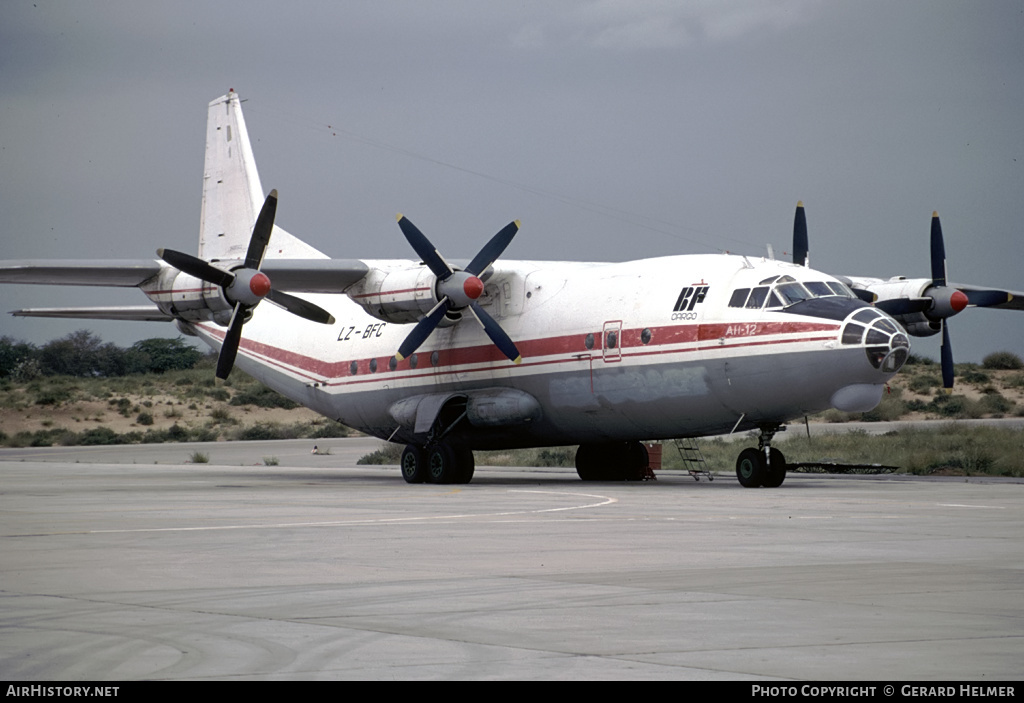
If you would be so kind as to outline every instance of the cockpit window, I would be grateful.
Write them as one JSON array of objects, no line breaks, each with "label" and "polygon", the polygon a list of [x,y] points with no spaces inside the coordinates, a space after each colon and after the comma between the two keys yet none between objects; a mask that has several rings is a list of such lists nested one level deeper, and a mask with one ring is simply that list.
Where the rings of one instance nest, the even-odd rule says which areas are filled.
[{"label": "cockpit window", "polygon": [[745,307],[751,309],[758,309],[762,307],[769,290],[767,286],[759,287],[753,289]]},{"label": "cockpit window", "polygon": [[782,300],[784,305],[789,305],[814,297],[804,286],[795,282],[781,284],[776,286],[775,291],[778,296]]},{"label": "cockpit window", "polygon": [[729,307],[740,308],[744,307],[744,305],[749,294],[750,288],[742,288],[734,291],[729,302]]},{"label": "cockpit window", "polygon": [[764,307],[768,309],[786,307],[795,303],[814,298],[833,297],[854,298],[856,297],[850,289],[842,283],[821,281],[801,282],[788,275],[772,276],[761,281],[759,286],[754,288],[741,288],[734,290],[730,298],[729,307],[737,308],[756,309]]},{"label": "cockpit window", "polygon": [[814,297],[824,297],[834,295],[834,293],[825,282],[816,281],[812,282],[807,282],[804,284]]}]

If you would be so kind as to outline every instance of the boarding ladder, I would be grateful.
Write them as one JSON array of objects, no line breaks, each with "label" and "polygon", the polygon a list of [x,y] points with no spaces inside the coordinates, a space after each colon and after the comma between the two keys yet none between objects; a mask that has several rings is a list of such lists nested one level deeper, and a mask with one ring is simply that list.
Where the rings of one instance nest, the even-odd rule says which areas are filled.
[{"label": "boarding ladder", "polygon": [[691,438],[675,439],[674,443],[682,459],[684,468],[696,481],[700,481],[700,476],[704,476],[709,481],[713,481],[714,478],[703,456],[695,439]]}]

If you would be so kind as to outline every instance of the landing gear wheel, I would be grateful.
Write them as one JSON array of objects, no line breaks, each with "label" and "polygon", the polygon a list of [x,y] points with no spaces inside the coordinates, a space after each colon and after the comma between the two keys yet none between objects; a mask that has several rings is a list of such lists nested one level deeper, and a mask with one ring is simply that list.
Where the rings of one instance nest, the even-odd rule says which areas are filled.
[{"label": "landing gear wheel", "polygon": [[642,442],[635,441],[580,445],[576,455],[575,463],[579,477],[585,481],[642,481],[649,462],[648,451]]},{"label": "landing gear wheel", "polygon": [[645,445],[641,442],[637,441],[627,443],[624,460],[622,465],[623,469],[623,479],[627,481],[642,481],[645,477],[645,472],[649,465],[649,453]]},{"label": "landing gear wheel", "polygon": [[466,484],[470,483],[473,477],[475,469],[475,462],[472,450],[465,448],[456,448],[454,451],[458,468],[457,473],[457,478],[452,482],[459,484]]},{"label": "landing gear wheel", "polygon": [[781,451],[771,447],[770,452],[770,466],[767,467],[766,473],[762,485],[767,488],[776,488],[781,486],[786,477],[787,467],[784,456]]},{"label": "landing gear wheel", "polygon": [[600,445],[583,444],[579,446],[576,454],[575,461],[577,472],[581,480],[586,481],[592,481],[605,480],[605,476],[600,463],[601,462]]},{"label": "landing gear wheel", "polygon": [[760,487],[763,483],[768,472],[763,452],[753,448],[747,448],[741,452],[737,460],[736,467],[737,478],[742,486],[750,488]]},{"label": "landing gear wheel", "polygon": [[443,442],[436,445],[429,451],[427,461],[427,480],[434,484],[446,484],[457,483],[460,475],[458,456],[451,446]]},{"label": "landing gear wheel", "polygon": [[402,475],[405,481],[412,484],[419,483],[423,483],[427,478],[426,456],[423,448],[413,444],[407,444],[403,452],[401,459],[401,467]]}]

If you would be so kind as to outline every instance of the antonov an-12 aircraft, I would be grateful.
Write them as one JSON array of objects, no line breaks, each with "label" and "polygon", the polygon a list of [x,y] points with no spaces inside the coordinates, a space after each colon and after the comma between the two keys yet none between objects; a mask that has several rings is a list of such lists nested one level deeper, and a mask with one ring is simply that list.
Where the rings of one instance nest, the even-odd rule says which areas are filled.
[{"label": "antonov an-12 aircraft", "polygon": [[18,315],[168,321],[220,351],[216,374],[223,380],[236,365],[278,392],[329,417],[381,439],[405,444],[400,471],[408,483],[467,483],[474,474],[473,450],[579,444],[575,465],[582,480],[639,479],[647,465],[644,439],[686,438],[758,429],[758,447],[744,449],[737,459],[737,477],[745,487],[778,487],[786,476],[786,461],[770,441],[785,422],[830,408],[863,412],[877,406],[886,384],[909,358],[908,334],[890,314],[858,297],[847,282],[807,267],[805,234],[801,264],[735,255],[682,255],[618,263],[531,262],[501,259],[519,229],[518,221],[503,227],[468,263],[446,259],[407,217],[399,215],[398,226],[418,258],[411,260],[343,260],[330,257],[274,225],[278,192],[265,194],[255,164],[237,93],[231,92],[209,103],[202,209],[198,255],[159,248],[158,259],[115,261],[0,261],[0,282],[139,287],[152,303],[147,306],[19,310]]}]

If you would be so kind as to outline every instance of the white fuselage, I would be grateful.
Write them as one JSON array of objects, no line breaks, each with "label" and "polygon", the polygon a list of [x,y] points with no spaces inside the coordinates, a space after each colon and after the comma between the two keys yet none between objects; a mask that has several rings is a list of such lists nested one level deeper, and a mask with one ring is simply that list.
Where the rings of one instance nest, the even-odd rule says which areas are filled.
[{"label": "white fuselage", "polygon": [[[869,362],[867,335],[843,342],[844,320],[867,306],[849,298],[820,298],[832,304],[828,315],[729,305],[736,292],[781,275],[804,281],[835,281],[830,276],[790,264],[725,255],[667,257],[614,264],[550,262],[501,262],[488,278],[481,304],[514,340],[524,358],[520,366],[510,364],[472,320],[440,326],[410,358],[397,362],[393,356],[411,327],[367,314],[376,300],[433,295],[429,287],[399,291],[375,289],[378,298],[350,290],[348,295],[307,295],[337,318],[333,326],[310,324],[266,303],[257,307],[245,327],[237,365],[285,395],[347,425],[382,438],[411,442],[417,430],[415,409],[409,412],[409,399],[508,390],[513,408],[490,419],[477,417],[471,434],[463,440],[476,449],[707,435],[780,422],[833,407],[864,409],[878,403],[884,384],[898,368]],[[223,337],[223,327],[207,321],[191,327],[214,347]],[[423,269],[411,261],[373,261],[370,268],[384,272]],[[532,399],[523,407],[515,393]]]}]

